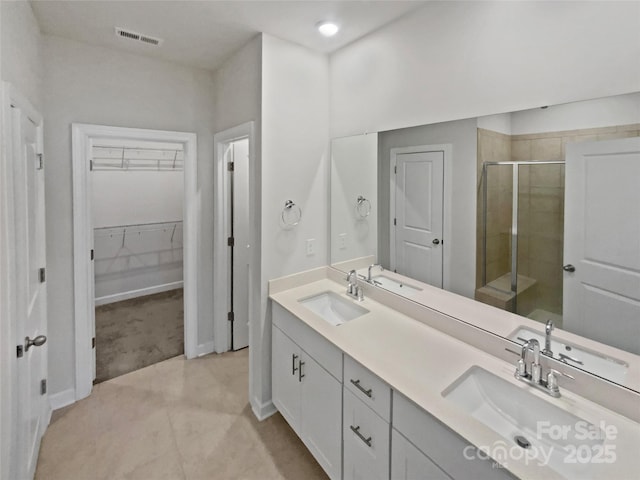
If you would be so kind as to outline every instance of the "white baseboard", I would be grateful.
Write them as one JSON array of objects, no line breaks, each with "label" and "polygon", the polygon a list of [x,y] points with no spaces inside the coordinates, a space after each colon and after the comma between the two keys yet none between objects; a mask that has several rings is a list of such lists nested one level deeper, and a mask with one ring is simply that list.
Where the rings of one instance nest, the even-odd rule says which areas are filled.
[{"label": "white baseboard", "polygon": [[49,402],[52,410],[56,410],[72,404],[76,402],[75,390],[72,388],[53,394],[49,394]]},{"label": "white baseboard", "polygon": [[274,414],[278,411],[277,409],[271,400],[268,402],[263,404],[254,398],[251,402],[251,407],[254,414],[259,421],[262,421],[268,418]]},{"label": "white baseboard", "polygon": [[197,346],[196,354],[197,358],[214,352],[215,350],[213,341],[211,341],[203,344],[201,344]]},{"label": "white baseboard", "polygon": [[144,288],[95,298],[95,304],[96,306],[108,304],[139,297],[172,290],[176,289],[183,288],[183,281],[173,282]]}]

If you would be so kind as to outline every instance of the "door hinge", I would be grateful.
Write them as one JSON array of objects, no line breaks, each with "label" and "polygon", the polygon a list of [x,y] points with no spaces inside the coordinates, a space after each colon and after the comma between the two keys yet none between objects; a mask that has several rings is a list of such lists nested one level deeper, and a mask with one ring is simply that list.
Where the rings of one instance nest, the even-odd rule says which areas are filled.
[{"label": "door hinge", "polygon": [[40,283],[44,283],[46,279],[46,269],[43,267],[39,269],[39,279]]},{"label": "door hinge", "polygon": [[395,217],[393,221],[394,226],[398,225],[397,224],[397,220]]},{"label": "door hinge", "polygon": [[45,395],[47,392],[47,381],[46,379],[42,379],[40,383],[40,393],[41,395]]},{"label": "door hinge", "polygon": [[22,358],[24,355],[24,346],[22,345],[17,345],[16,349],[17,357],[18,358]]},{"label": "door hinge", "polygon": [[229,172],[233,172],[235,167],[234,162],[228,162],[227,165],[227,169]]},{"label": "door hinge", "polygon": [[43,154],[41,153],[39,154],[37,154],[38,163],[37,164],[37,169],[39,170],[43,169],[44,163]]},{"label": "door hinge", "polygon": [[228,321],[233,322],[234,320],[234,312],[228,312]]},{"label": "door hinge", "polygon": [[90,160],[89,163],[90,171],[93,171],[94,167],[93,162],[93,160]]},{"label": "door hinge", "polygon": [[91,249],[90,254],[90,259],[93,260],[94,260],[94,249]]},{"label": "door hinge", "polygon": [[227,240],[228,246],[233,247],[234,245],[234,237],[228,237],[228,242]]},{"label": "door hinge", "polygon": [[95,349],[96,345],[96,338],[94,337],[92,337],[91,344],[92,349]]}]

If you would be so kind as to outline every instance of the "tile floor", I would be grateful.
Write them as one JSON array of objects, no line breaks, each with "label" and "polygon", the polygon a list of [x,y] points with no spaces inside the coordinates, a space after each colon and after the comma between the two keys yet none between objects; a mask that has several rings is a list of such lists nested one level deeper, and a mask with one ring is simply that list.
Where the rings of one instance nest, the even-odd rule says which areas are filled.
[{"label": "tile floor", "polygon": [[35,478],[39,480],[52,479],[68,480],[131,479],[150,480],[173,479],[305,479],[326,479],[324,472],[281,416],[277,414],[262,422],[257,421],[248,403],[248,349],[218,355],[214,354],[188,361],[182,356],[168,360],[96,385],[91,396],[68,407],[54,412],[51,423],[43,439]]},{"label": "tile floor", "polygon": [[184,353],[184,326],[183,289],[174,290],[99,306],[95,309],[96,341],[96,383],[108,380]]}]

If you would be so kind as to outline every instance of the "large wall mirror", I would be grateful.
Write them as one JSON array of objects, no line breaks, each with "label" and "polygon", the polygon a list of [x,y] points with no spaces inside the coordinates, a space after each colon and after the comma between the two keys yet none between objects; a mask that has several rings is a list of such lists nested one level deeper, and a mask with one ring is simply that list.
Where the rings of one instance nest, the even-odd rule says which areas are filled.
[{"label": "large wall mirror", "polygon": [[566,363],[640,392],[640,218],[640,93],[636,93],[502,114],[342,138],[332,140],[331,205],[331,262],[337,269],[357,269],[361,279],[421,303],[427,303],[423,286],[435,286],[516,314],[516,324],[500,329],[477,324],[517,343],[536,337],[544,347],[546,329],[552,330],[549,354]]}]

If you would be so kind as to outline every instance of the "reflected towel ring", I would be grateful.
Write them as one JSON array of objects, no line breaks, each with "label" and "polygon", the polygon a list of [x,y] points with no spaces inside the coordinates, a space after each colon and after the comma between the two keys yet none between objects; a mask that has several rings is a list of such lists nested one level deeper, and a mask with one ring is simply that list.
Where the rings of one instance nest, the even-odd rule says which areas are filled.
[{"label": "reflected towel ring", "polygon": [[357,196],[357,202],[355,207],[356,213],[360,218],[366,218],[371,212],[371,205],[370,201],[361,195]]},{"label": "reflected towel ring", "polygon": [[302,218],[302,209],[291,200],[286,200],[283,210],[281,214],[281,218],[283,226],[287,228],[292,228],[298,225]]}]

